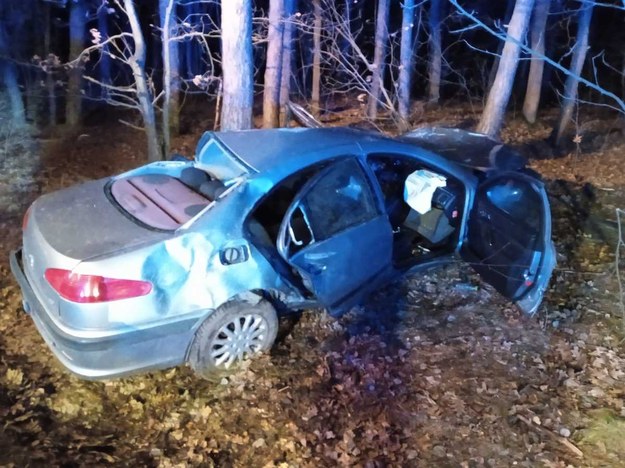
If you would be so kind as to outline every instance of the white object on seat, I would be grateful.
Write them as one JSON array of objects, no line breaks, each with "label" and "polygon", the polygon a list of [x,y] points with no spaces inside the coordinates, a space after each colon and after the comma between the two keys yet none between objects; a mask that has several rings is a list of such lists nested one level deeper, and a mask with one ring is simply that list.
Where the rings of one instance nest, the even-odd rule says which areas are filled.
[{"label": "white object on seat", "polygon": [[432,206],[432,197],[437,188],[446,186],[446,178],[439,174],[424,169],[420,169],[410,174],[405,181],[404,192],[404,200],[409,206],[420,214],[424,214],[431,210]]}]

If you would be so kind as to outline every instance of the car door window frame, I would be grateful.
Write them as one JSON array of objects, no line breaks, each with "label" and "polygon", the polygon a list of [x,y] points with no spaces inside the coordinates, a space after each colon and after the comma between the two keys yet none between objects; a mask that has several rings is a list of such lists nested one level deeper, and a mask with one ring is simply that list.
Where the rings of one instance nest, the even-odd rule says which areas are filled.
[{"label": "car door window frame", "polygon": [[[382,214],[378,192],[361,158],[357,155],[346,155],[337,158],[329,165],[313,177],[298,193],[295,197],[283,220],[278,237],[278,250],[288,258],[309,245],[322,242],[353,227],[369,222]],[[315,222],[310,215],[310,207],[307,202],[307,197],[314,191],[318,184],[323,182],[333,171],[337,170],[337,165],[351,163],[355,165],[355,171],[338,175],[348,175],[350,179],[355,176],[362,190],[362,195],[366,200],[367,216],[349,223],[340,225],[337,229],[322,233],[316,231]],[[302,216],[310,235],[310,240],[302,245],[297,245],[293,241],[299,239],[293,231],[292,219],[294,214],[298,209],[302,212]],[[363,205],[365,201],[354,199],[356,203]],[[293,244],[298,248],[292,249]]]}]

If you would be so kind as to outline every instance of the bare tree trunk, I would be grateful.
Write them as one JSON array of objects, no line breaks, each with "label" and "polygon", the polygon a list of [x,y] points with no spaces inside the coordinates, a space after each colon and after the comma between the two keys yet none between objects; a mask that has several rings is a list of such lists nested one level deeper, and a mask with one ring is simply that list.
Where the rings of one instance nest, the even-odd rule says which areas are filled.
[{"label": "bare tree trunk", "polygon": [[318,118],[320,113],[320,82],[321,42],[322,13],[320,0],[313,0],[314,13],[313,36],[313,62],[311,103],[312,113],[314,117]]},{"label": "bare tree trunk", "polygon": [[221,130],[227,130],[252,129],[253,83],[252,32],[252,7],[251,0],[227,0],[221,2],[222,46],[223,102],[221,117]]},{"label": "bare tree trunk", "polygon": [[[104,46],[100,54],[98,61],[98,68],[101,82],[108,85],[112,84],[111,75],[111,59],[108,52],[109,48],[108,46]],[[108,16],[108,8],[106,4],[103,4],[98,7],[97,16],[98,29],[103,39],[109,37]],[[102,98],[106,99],[108,95],[108,91],[106,87],[101,87]]]},{"label": "bare tree trunk", "polygon": [[518,65],[520,49],[519,43],[522,42],[527,30],[534,0],[517,0],[508,29],[508,38],[505,43],[495,79],[489,93],[485,108],[477,128],[478,131],[493,137],[497,136],[502,125],[505,111],[509,100],[516,71]]},{"label": "bare tree trunk", "polygon": [[413,58],[413,35],[415,11],[415,4],[414,0],[404,0],[402,14],[402,25],[400,51],[399,90],[399,100],[398,105],[401,122],[400,124],[403,129],[407,129],[410,110],[410,95],[412,78]]},{"label": "bare tree trunk", "polygon": [[25,114],[25,109],[18,83],[15,65],[7,59],[0,59],[0,70],[3,81],[8,94],[11,112],[9,121],[10,121],[12,127],[17,128],[23,127],[26,123]]},{"label": "bare tree trunk", "polygon": [[264,78],[263,109],[263,128],[274,128],[279,126],[280,94],[280,88],[283,46],[284,24],[284,0],[271,0],[269,7],[269,17],[268,40],[266,63]]},{"label": "bare tree trunk", "polygon": [[370,88],[367,113],[368,117],[373,120],[377,118],[377,110],[384,78],[386,54],[387,43],[388,39],[388,25],[390,4],[390,0],[378,0],[378,9],[376,19],[376,28],[375,39],[374,60],[372,66],[371,84]]},{"label": "bare tree trunk", "polygon": [[11,112],[9,117],[12,127],[23,127],[26,123],[24,103],[22,97],[19,87],[17,71],[14,63],[7,58],[8,55],[9,43],[4,26],[0,21],[0,75],[8,94]]},{"label": "bare tree trunk", "polygon": [[57,103],[56,86],[56,82],[52,73],[53,72],[46,72],[46,89],[48,105],[48,125],[52,127],[57,126]]},{"label": "bare tree trunk", "polygon": [[[70,127],[75,127],[81,122],[82,92],[82,83],[83,67],[80,60],[69,71],[69,77],[67,89],[66,106],[66,124]],[[74,61],[79,57],[84,47],[84,40],[86,20],[85,16],[86,12],[84,2],[80,1],[68,2],[70,6],[70,12],[69,29],[70,39],[69,62]]]},{"label": "bare tree trunk", "polygon": [[[523,114],[527,121],[531,123],[535,122],[541,94],[544,65],[544,60],[532,54],[525,98],[523,108]],[[550,0],[536,0],[534,11],[532,18],[531,33],[531,49],[539,54],[544,55],[545,49],[545,33],[546,25],[550,4]]]},{"label": "bare tree trunk", "polygon": [[[192,40],[188,40],[182,43],[182,48],[184,57],[186,78],[191,79],[197,74],[197,65],[202,63],[198,55],[196,45],[196,41]],[[202,4],[198,2],[190,2],[187,4],[182,4],[186,10],[184,15],[191,18],[194,17],[199,17],[202,12]]]},{"label": "bare tree trunk", "polygon": [[558,121],[551,136],[552,140],[555,145],[559,145],[571,119],[577,96],[579,77],[581,75],[588,48],[588,38],[594,3],[590,2],[583,4],[579,14],[579,21],[575,45],[570,67],[564,87],[562,107]]},{"label": "bare tree trunk", "polygon": [[[55,90],[56,81],[53,75],[53,69],[51,68],[45,73],[46,81],[45,79],[47,99],[48,125],[52,127],[57,126],[57,98]],[[51,8],[48,2],[44,2],[44,33],[43,44],[44,54],[42,54],[42,58],[46,56],[52,49],[51,18]],[[51,57],[48,54],[47,60]]]},{"label": "bare tree trunk", "polygon": [[[353,37],[352,30],[352,18],[353,16],[352,11],[354,0],[344,0],[344,6],[343,4],[344,11],[343,15],[345,27],[346,32],[348,37]],[[353,53],[352,46],[346,36],[341,36],[341,44],[340,48],[343,56],[347,60],[352,61],[352,57]]]},{"label": "bare tree trunk", "polygon": [[133,73],[139,104],[139,109],[142,115],[145,130],[147,138],[148,152],[148,161],[152,162],[162,160],[162,152],[160,147],[156,124],[152,94],[147,79],[145,71],[146,47],[140,24],[134,5],[133,0],[124,0],[124,8],[129,22],[134,43],[134,52],[128,63]]},{"label": "bare tree trunk", "polygon": [[162,46],[164,99],[162,119],[164,151],[165,154],[169,154],[172,133],[177,134],[179,130],[180,81],[179,64],[178,43],[171,38],[171,34],[175,26],[175,14],[176,0],[159,0],[159,12],[162,31],[161,34]]},{"label": "bare tree trunk", "polygon": [[285,0],[285,21],[282,48],[282,61],[280,85],[280,102],[281,126],[288,126],[286,114],[286,106],[289,99],[290,91],[292,66],[293,44],[293,36],[294,20],[293,15],[295,11],[295,6],[296,0]]},{"label": "bare tree trunk", "polygon": [[[492,85],[495,79],[499,65],[501,56],[505,45],[505,41],[499,41],[498,48],[491,66],[488,79],[488,84],[489,90]],[[502,20],[502,24],[507,25],[510,23],[511,18],[515,4],[515,0],[506,0],[506,10],[504,16]]]},{"label": "bare tree trunk", "polygon": [[430,0],[430,5],[428,21],[429,29],[429,54],[428,73],[429,77],[428,82],[428,101],[433,104],[438,103],[440,98],[440,89],[442,70],[442,49],[441,26],[441,11],[442,9],[441,0]]}]

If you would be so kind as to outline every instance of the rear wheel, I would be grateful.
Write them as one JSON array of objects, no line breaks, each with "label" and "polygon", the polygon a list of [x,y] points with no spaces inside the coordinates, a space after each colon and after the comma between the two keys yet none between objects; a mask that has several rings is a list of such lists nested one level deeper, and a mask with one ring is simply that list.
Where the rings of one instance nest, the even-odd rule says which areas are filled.
[{"label": "rear wheel", "polygon": [[244,302],[232,302],[223,305],[207,318],[198,329],[190,348],[188,360],[189,364],[195,372],[201,375],[207,375],[220,370],[226,370],[230,368],[237,362],[270,349],[276,337],[278,329],[278,321],[276,312],[272,305],[266,300],[261,300],[255,305]]}]

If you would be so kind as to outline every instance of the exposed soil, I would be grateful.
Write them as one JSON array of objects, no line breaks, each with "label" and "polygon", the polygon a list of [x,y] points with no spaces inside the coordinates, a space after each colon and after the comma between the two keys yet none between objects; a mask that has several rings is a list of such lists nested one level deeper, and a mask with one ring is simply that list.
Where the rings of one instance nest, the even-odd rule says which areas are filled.
[{"label": "exposed soil", "polygon": [[[620,311],[614,254],[618,237],[614,208],[625,208],[624,138],[619,132],[610,132],[614,120],[598,117],[591,131],[581,132],[582,142],[571,146],[567,154],[549,158],[542,140],[549,134],[547,123],[532,127],[513,119],[503,132],[504,140],[523,146],[533,158],[530,165],[547,179],[552,203],[554,237],[558,252],[558,266],[544,304],[536,317],[526,318],[475,275],[468,266],[455,263],[435,272],[409,277],[375,294],[369,303],[336,322],[321,311],[308,311],[298,318],[284,320],[282,337],[271,353],[213,381],[200,380],[186,366],[102,383],[82,381],[66,372],[55,360],[22,309],[20,292],[8,269],[8,251],[19,246],[21,214],[36,195],[83,181],[115,174],[144,162],[143,135],[113,122],[100,122],[71,137],[33,140],[26,136],[0,155],[0,221],[4,234],[0,242],[0,463],[6,466],[70,466],[118,464],[132,466],[393,466],[508,467],[622,466],[625,459],[625,369],[624,324]],[[427,112],[427,120],[434,123],[457,124],[472,110],[448,106],[443,110]],[[206,121],[196,122],[174,144],[174,150],[190,155]]]}]

